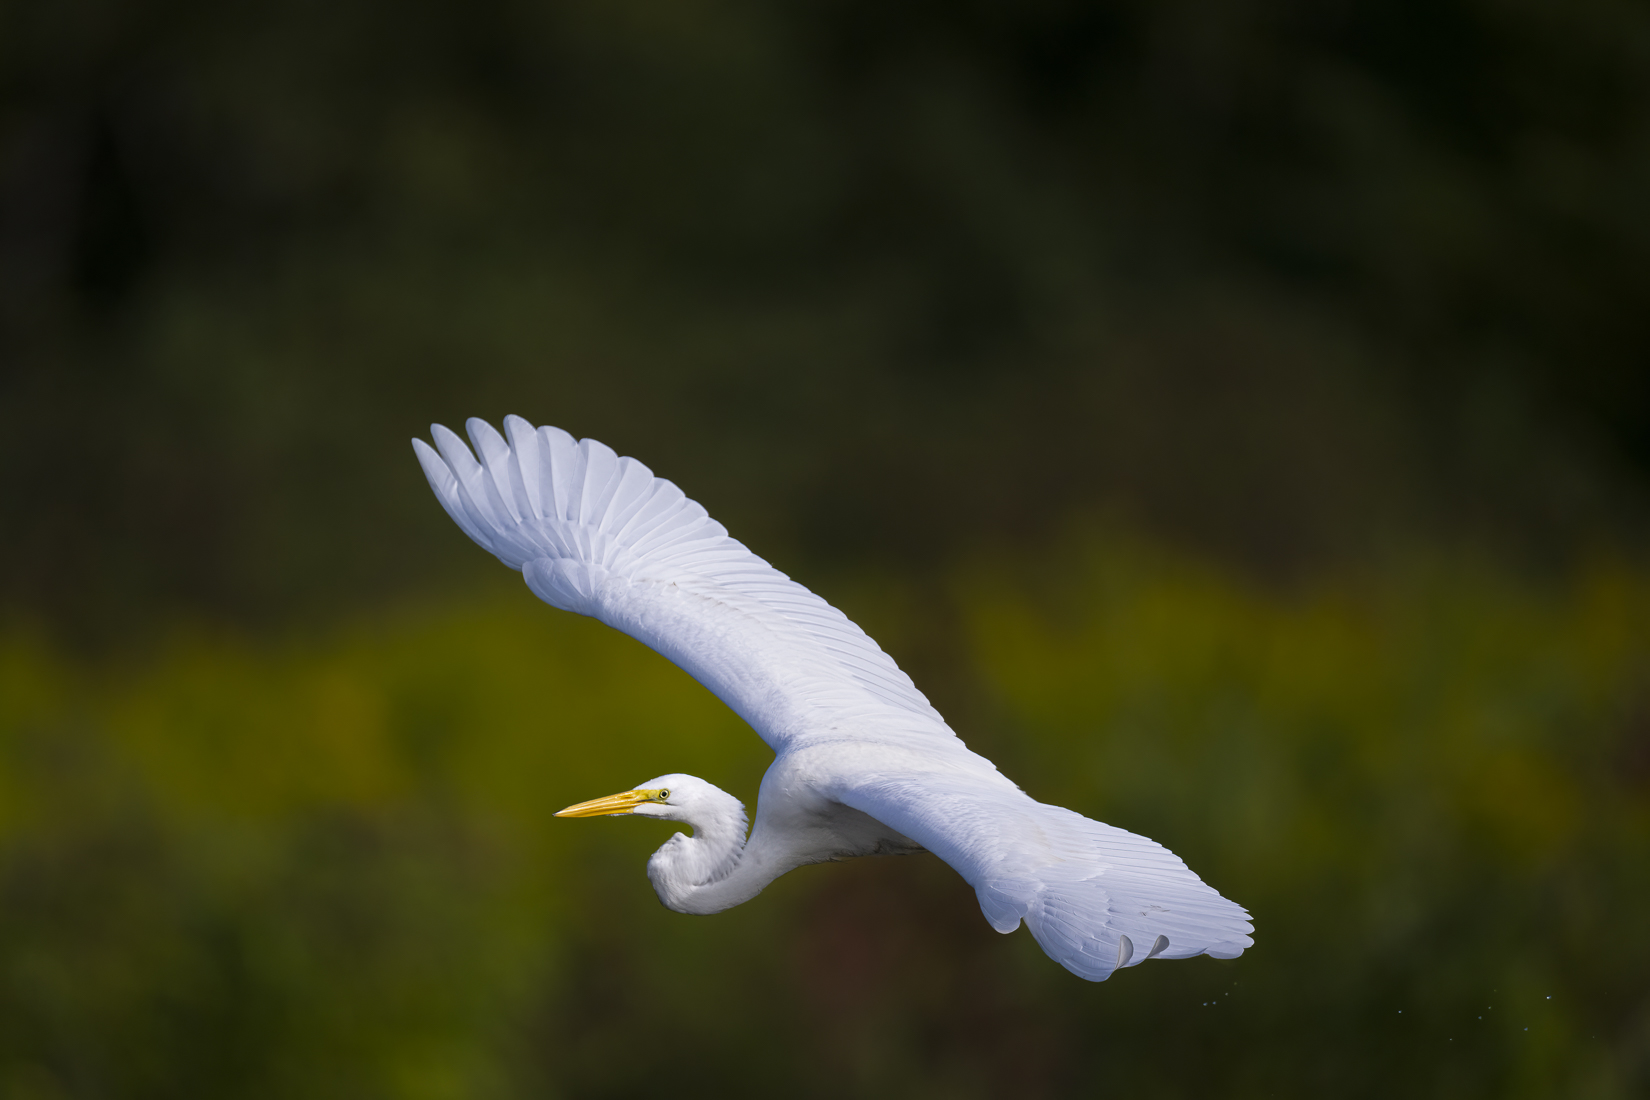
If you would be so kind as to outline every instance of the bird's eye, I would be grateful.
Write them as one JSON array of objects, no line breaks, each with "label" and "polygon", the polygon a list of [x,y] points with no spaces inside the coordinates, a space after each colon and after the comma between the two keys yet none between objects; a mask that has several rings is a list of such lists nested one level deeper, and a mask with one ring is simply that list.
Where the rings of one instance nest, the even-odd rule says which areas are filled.
[{"label": "bird's eye", "polygon": [[668,799],[671,792],[667,789],[662,789],[658,791],[656,798],[659,801],[664,801]]}]

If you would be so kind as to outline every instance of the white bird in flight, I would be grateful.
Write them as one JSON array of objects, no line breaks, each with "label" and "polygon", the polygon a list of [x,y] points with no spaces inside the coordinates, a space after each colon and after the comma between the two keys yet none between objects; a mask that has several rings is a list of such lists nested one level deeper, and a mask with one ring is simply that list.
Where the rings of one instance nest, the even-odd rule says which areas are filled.
[{"label": "white bird in flight", "polygon": [[523,576],[532,592],[556,608],[592,616],[651,647],[695,677],[753,727],[776,754],[762,781],[753,829],[739,800],[702,779],[672,772],[623,792],[569,807],[556,816],[636,815],[685,823],[693,834],[675,833],[648,861],[647,874],[663,905],[682,914],[713,914],[749,900],[780,875],[805,864],[879,854],[932,851],[973,886],[987,922],[1004,934],[1025,923],[1047,955],[1074,973],[1093,982],[1150,958],[1235,957],[1252,944],[1247,912],[1205,884],[1168,849],[1144,837],[1032,799],[985,758],[969,750],[890,657],[844,614],[752,553],[672,483],[602,444],[512,416],[504,420],[508,440],[479,418],[466,423],[479,460],[452,431],[432,425],[435,449],[415,438],[414,447],[438,499],[465,534]]}]

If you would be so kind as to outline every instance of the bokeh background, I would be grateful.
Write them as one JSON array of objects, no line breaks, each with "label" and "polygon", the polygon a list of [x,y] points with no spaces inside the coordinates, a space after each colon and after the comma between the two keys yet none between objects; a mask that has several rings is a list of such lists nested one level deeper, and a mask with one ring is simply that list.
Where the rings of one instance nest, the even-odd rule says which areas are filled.
[{"label": "bokeh background", "polygon": [[[0,1098],[700,1096],[1631,1097],[1650,1088],[1650,10],[1628,0],[957,0],[398,0],[9,0],[0,10]],[[1090,986],[985,924],[966,885],[929,856],[807,868],[714,919],[665,913],[642,875],[664,825],[550,820],[560,806],[683,769],[753,800],[766,748],[685,674],[619,634],[543,607],[443,516],[407,447],[429,422],[516,413],[603,440],[681,484],[746,543],[856,617],[907,668],[964,737],[1035,795],[1161,839],[1256,918],[1256,947],[1237,960],[1154,963]]]}]

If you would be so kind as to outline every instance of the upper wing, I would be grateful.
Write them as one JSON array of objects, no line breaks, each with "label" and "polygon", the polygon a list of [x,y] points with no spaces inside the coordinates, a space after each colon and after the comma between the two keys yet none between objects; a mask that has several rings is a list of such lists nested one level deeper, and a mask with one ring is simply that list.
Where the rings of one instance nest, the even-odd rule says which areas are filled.
[{"label": "upper wing", "polygon": [[956,742],[945,753],[929,753],[926,763],[904,758],[887,767],[849,767],[841,774],[831,795],[923,845],[953,867],[974,887],[987,920],[1000,932],[1014,931],[1022,919],[1048,955],[1079,976],[1100,982],[1119,967],[1134,965],[1153,957],[1182,958],[1203,954],[1231,959],[1253,944],[1247,912],[1205,884],[1170,850],[1147,838],[1032,799],[985,761]]},{"label": "upper wing", "polygon": [[533,426],[515,416],[505,418],[508,440],[479,418],[466,422],[478,460],[455,434],[438,424],[431,427],[438,452],[417,438],[413,444],[436,495],[453,519],[476,542],[522,573],[534,593],[557,608],[590,615],[637,638],[685,669],[743,717],[777,751],[809,733],[848,737],[872,724],[887,733],[955,739],[941,717],[888,655],[845,615],[746,549],[673,484],[591,438],[576,442],[561,429]]}]

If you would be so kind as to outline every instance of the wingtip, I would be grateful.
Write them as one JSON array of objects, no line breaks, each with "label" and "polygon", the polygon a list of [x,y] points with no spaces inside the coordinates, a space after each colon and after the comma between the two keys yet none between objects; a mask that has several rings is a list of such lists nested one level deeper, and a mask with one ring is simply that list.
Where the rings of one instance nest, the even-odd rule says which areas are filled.
[{"label": "wingtip", "polygon": [[438,497],[446,504],[449,493],[449,485],[456,485],[456,479],[449,464],[437,450],[423,440],[415,437],[412,441],[415,456]]},{"label": "wingtip", "polygon": [[465,423],[466,432],[478,454],[484,454],[498,447],[507,447],[505,440],[491,423],[479,417],[469,417]]}]

